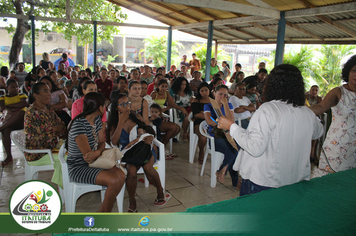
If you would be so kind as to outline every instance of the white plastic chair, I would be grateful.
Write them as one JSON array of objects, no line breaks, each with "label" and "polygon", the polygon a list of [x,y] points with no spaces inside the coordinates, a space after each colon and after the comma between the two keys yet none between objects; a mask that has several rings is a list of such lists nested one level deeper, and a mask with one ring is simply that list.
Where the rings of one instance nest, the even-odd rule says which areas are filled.
[{"label": "white plastic chair", "polygon": [[[160,159],[155,162],[153,166],[156,170],[158,173],[163,190],[164,192],[165,190],[165,149],[164,145],[155,138],[152,143],[158,147],[158,150]],[[145,187],[149,187],[149,182],[145,174],[144,173],[142,166],[138,171],[137,173],[140,174],[144,174],[144,179]]]},{"label": "white plastic chair", "polygon": [[190,135],[189,146],[189,163],[193,163],[194,162],[194,158],[197,145],[198,141],[198,137],[194,132],[194,121],[192,120],[193,118],[193,113],[191,112],[188,117],[189,123],[189,131]]},{"label": "white plastic chair", "polygon": [[[182,122],[179,121],[178,113],[176,109],[174,108],[170,108],[169,111],[170,121],[175,123],[175,124],[179,125],[179,126],[182,130]],[[174,137],[179,141],[180,136],[180,132]]]},{"label": "white plastic chair", "polygon": [[[173,142],[172,137],[169,141],[169,152],[172,153],[173,151]],[[171,117],[164,113],[162,113],[163,116],[170,119],[170,121],[172,121],[173,122]],[[163,135],[166,133],[162,133],[161,131],[161,135]]]},{"label": "white plastic chair", "polygon": [[210,143],[210,148],[208,143],[207,145],[201,170],[200,176],[203,176],[206,163],[209,152],[211,156],[211,181],[210,186],[215,188],[216,184],[216,172],[220,167],[224,158],[224,154],[220,152],[215,151],[215,148],[214,137],[210,136],[207,131],[208,125],[205,120],[204,121],[200,123],[199,128],[200,133],[207,138]]},{"label": "white plastic chair", "polygon": [[[163,190],[165,190],[165,172],[166,168],[165,167],[165,148],[163,144],[155,138],[153,141],[153,144],[157,146],[159,154],[157,153],[159,155],[160,159],[155,162],[153,166],[156,171],[158,172],[161,183]],[[144,174],[144,181],[145,187],[149,187],[149,182],[146,176],[142,167],[138,170],[137,174]],[[112,144],[111,145],[106,144],[107,146],[111,147],[114,145]]]},{"label": "white plastic chair", "polygon": [[[11,132],[10,136],[12,141],[21,151],[23,157],[25,161],[25,181],[36,179],[38,178],[38,172],[42,171],[53,170],[54,170],[53,161],[54,163],[52,152],[50,149],[26,149],[25,145],[26,135],[24,131],[25,130],[18,130]],[[33,166],[29,165],[27,161],[25,156],[25,152],[28,153],[39,153],[48,154],[52,163],[51,165],[35,166]]]},{"label": "white plastic chair", "polygon": [[[97,191],[101,191],[101,201],[103,201],[105,196],[106,186],[86,184],[80,183],[70,182],[69,179],[68,168],[67,163],[65,159],[65,154],[67,151],[64,144],[63,144],[58,154],[58,157],[61,164],[62,171],[63,185],[63,189],[59,188],[60,196],[61,194],[62,201],[65,205],[66,212],[69,213],[75,212],[76,204],[78,198],[82,195],[89,192]],[[120,192],[116,197],[118,208],[118,212],[121,213],[123,212],[123,202],[126,184],[124,184]]]}]

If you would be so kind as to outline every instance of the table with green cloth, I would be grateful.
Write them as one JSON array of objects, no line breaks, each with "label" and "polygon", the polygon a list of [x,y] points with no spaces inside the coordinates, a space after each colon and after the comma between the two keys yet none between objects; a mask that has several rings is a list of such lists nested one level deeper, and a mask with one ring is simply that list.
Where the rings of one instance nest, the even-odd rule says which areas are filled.
[{"label": "table with green cloth", "polygon": [[[212,204],[199,206],[187,209],[186,213],[207,213],[211,215],[219,216],[219,214],[231,214],[231,217],[245,215],[247,215],[253,219],[248,226],[254,230],[247,232],[242,232],[241,235],[344,235],[356,235],[356,169],[352,169],[318,178],[275,189],[268,190],[255,194],[245,196]],[[218,233],[218,235],[235,235],[230,233]],[[224,222],[217,222],[217,224],[224,224]],[[171,233],[165,235],[179,235]],[[198,218],[195,224],[199,224]]]}]

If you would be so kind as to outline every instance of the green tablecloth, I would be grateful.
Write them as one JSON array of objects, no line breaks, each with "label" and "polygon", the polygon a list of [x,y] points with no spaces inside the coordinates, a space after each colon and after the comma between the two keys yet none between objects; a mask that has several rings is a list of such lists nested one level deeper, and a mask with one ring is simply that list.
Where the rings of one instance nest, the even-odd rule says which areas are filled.
[{"label": "green tablecloth", "polygon": [[[256,220],[251,221],[251,225],[254,231],[245,234],[250,235],[334,235],[356,235],[356,169],[329,175],[322,177],[275,189],[268,190],[260,193],[241,197],[212,204],[187,209],[187,213],[210,213],[218,216],[221,213],[235,213],[241,215],[245,214],[251,216]],[[178,235],[173,233],[168,235]]]}]

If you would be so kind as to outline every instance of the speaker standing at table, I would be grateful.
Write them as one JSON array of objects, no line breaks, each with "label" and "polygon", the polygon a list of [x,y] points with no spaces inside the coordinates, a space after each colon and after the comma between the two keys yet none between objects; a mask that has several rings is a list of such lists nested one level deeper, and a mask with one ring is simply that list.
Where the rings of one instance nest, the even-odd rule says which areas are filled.
[{"label": "speaker standing at table", "polygon": [[218,128],[229,130],[231,135],[242,148],[236,159],[233,169],[239,172],[243,180],[240,192],[240,196],[258,192],[272,188],[277,188],[285,185],[289,185],[301,181],[310,179],[310,163],[309,156],[311,148],[311,144],[310,140],[319,138],[323,134],[323,129],[322,125],[313,112],[305,106],[303,78],[298,68],[291,65],[283,64],[274,68],[269,75],[264,88],[264,102],[251,118],[249,126],[246,130],[224,117],[218,119]]}]

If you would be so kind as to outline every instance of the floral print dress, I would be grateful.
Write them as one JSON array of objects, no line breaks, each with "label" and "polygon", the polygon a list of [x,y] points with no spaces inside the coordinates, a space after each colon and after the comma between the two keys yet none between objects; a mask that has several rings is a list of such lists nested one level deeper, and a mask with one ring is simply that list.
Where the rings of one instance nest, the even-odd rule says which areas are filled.
[{"label": "floral print dress", "polygon": [[326,175],[328,170],[331,170],[337,172],[346,170],[356,168],[356,93],[348,90],[343,86],[340,86],[341,92],[341,97],[339,103],[334,107],[332,107],[332,122],[328,131],[327,136],[323,145],[323,151],[321,153],[319,167],[317,175]]},{"label": "floral print dress", "polygon": [[[58,143],[58,138],[56,133],[54,132],[53,127],[62,124],[64,124],[54,111],[53,109],[49,109],[49,115],[32,105],[25,114],[24,124],[26,136],[25,144],[27,149],[51,149],[55,148]],[[45,154],[35,154],[25,153],[26,161],[35,161],[41,159]]]}]

